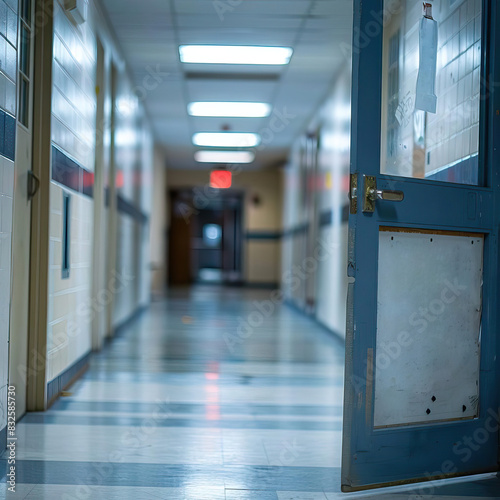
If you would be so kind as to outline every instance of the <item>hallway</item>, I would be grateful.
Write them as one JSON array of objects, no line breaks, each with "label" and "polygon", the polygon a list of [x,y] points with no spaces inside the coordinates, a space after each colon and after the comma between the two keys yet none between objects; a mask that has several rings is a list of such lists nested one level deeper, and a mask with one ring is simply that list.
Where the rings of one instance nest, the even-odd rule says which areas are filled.
[{"label": "hallway", "polygon": [[[171,292],[168,302],[157,302],[100,354],[94,356],[89,372],[70,389],[70,395],[59,400],[47,413],[28,413],[18,426],[18,476],[18,494],[8,498],[49,499],[147,499],[151,498],[207,500],[256,498],[264,500],[277,498],[275,491],[339,491],[343,357],[343,344],[305,317],[287,308],[278,308],[252,331],[239,327],[245,322],[258,325],[264,317],[257,305],[269,300],[271,291],[208,288],[202,287]],[[280,499],[295,498],[282,492]]]},{"label": "hallway", "polygon": [[[141,500],[328,500],[352,496],[339,494],[343,367],[343,343],[309,319],[285,306],[271,306],[271,290],[199,287],[171,291],[167,301],[156,302],[99,354],[93,356],[90,370],[47,413],[28,413],[17,426],[18,492],[8,498],[44,499]],[[496,498],[497,481],[440,488],[438,498]],[[380,491],[353,496],[398,499],[432,498],[411,493],[383,495]],[[421,493],[429,492],[423,485],[414,490]],[[2,487],[0,498],[6,498]]]}]

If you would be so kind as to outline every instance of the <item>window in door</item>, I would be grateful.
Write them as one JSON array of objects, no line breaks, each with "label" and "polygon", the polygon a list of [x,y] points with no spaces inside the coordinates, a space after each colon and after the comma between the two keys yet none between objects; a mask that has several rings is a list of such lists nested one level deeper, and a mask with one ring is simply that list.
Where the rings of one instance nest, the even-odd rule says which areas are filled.
[{"label": "window in door", "polygon": [[[479,135],[481,40],[482,33],[480,0],[466,0],[451,2],[433,2],[432,15],[437,24],[437,60],[435,86],[437,101],[436,113],[418,110],[415,106],[417,77],[419,69],[420,24],[423,16],[422,3],[411,0],[401,0],[399,9],[391,9],[395,14],[391,16],[384,30],[383,47],[382,106],[381,173],[393,175],[475,185],[479,185],[478,166]],[[387,10],[394,3],[387,0],[385,4]]]},{"label": "window in door", "polygon": [[21,5],[20,30],[19,65],[19,94],[18,98],[19,102],[19,121],[24,127],[29,128],[30,124],[29,122],[30,96],[31,68],[31,42],[32,38],[31,25],[31,0],[22,0]]}]

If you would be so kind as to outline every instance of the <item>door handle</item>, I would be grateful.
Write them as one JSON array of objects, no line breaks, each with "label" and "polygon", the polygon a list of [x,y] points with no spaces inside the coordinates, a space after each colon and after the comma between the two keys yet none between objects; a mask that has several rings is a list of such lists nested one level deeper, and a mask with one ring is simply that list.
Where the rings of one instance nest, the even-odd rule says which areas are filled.
[{"label": "door handle", "polygon": [[404,193],[400,191],[384,190],[377,190],[373,192],[372,192],[375,196],[374,195],[375,200],[378,199],[382,200],[400,202],[398,201],[403,201],[404,197]]},{"label": "door handle", "polygon": [[364,176],[363,199],[363,213],[373,213],[375,210],[375,204],[377,200],[400,202],[404,200],[404,194],[402,191],[388,190],[383,190],[377,189],[377,184],[376,177],[372,176],[368,176]]},{"label": "door handle", "polygon": [[28,171],[27,186],[27,192],[28,200],[30,200],[34,197],[38,190],[40,186],[40,182],[39,178],[35,175],[33,171],[29,170],[31,171]]}]

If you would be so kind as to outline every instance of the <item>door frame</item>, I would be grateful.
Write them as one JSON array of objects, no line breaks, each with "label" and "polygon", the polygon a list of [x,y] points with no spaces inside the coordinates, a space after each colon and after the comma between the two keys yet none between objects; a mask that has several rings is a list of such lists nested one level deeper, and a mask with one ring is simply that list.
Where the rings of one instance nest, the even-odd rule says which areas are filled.
[{"label": "door frame", "polygon": [[[29,4],[31,10],[29,19],[24,18],[25,0],[20,0],[18,16],[18,38],[22,39],[24,25],[29,28],[28,61],[29,68],[26,73],[21,67],[21,62],[26,55],[21,52],[27,48],[22,43],[18,43],[18,75],[17,94],[16,149],[14,166],[15,184],[13,204],[13,220],[11,269],[11,300],[10,304],[8,374],[9,386],[16,387],[16,418],[20,419],[26,411],[27,383],[29,303],[25,298],[29,294],[30,278],[31,198],[36,192],[37,186],[35,178],[31,177],[33,161],[33,133],[34,67],[35,63],[33,38],[35,29],[35,7],[33,3]],[[24,79],[29,85],[27,108],[21,104],[21,83]],[[27,112],[27,123],[23,123],[22,112],[25,108]],[[19,279],[13,280],[17,272]]]},{"label": "door frame", "polygon": [[52,62],[53,58],[53,24],[54,0],[37,0],[35,4],[35,19],[44,20],[36,25],[34,43],[35,64],[33,79],[34,90],[33,101],[33,173],[39,178],[39,188],[32,200],[30,262],[29,326],[28,345],[27,390],[27,411],[44,411],[47,407],[47,384],[46,375],[47,353],[48,278],[49,268],[49,216],[51,173]]},{"label": "door frame", "polygon": [[101,304],[100,295],[105,278],[106,248],[106,222],[107,224],[105,205],[105,170],[106,164],[104,139],[106,132],[106,116],[105,101],[107,89],[105,50],[100,37],[96,36],[97,55],[96,74],[96,131],[95,135],[96,141],[95,158],[94,181],[93,191],[94,195],[94,211],[93,246],[92,293],[94,304],[98,304],[92,317],[92,350],[101,351],[105,335],[105,318],[106,314],[105,305]]}]

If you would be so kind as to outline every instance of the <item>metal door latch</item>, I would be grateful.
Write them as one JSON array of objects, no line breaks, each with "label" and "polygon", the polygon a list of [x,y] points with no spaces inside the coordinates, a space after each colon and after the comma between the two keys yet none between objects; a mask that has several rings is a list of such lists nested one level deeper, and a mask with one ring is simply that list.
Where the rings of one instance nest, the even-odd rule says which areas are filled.
[{"label": "metal door latch", "polygon": [[364,176],[363,199],[363,213],[373,213],[375,209],[375,204],[377,200],[381,200],[397,202],[403,201],[404,197],[404,193],[402,191],[384,190],[377,190],[377,184],[376,177],[372,176]]},{"label": "metal door latch", "polygon": [[40,181],[38,177],[30,170],[29,172],[28,170],[28,177],[27,194],[28,200],[30,200],[34,197],[38,190],[40,186]]},{"label": "metal door latch", "polygon": [[350,214],[356,214],[357,212],[358,187],[358,174],[351,174],[350,177],[349,197],[350,205]]}]

